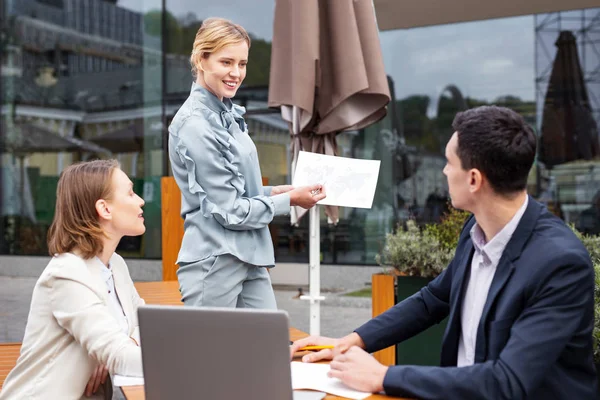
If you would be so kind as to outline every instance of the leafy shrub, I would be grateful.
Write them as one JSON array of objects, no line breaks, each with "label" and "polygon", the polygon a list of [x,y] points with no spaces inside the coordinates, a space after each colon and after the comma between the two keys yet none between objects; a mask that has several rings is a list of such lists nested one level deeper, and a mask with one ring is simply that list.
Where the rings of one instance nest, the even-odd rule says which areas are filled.
[{"label": "leafy shrub", "polygon": [[444,216],[439,224],[428,224],[421,230],[412,219],[406,222],[406,230],[400,225],[395,232],[387,235],[384,250],[376,256],[376,262],[382,265],[390,265],[402,275],[434,278],[445,269],[454,256],[456,245],[462,229],[467,218],[471,214],[450,207],[450,211]]},{"label": "leafy shrub", "polygon": [[440,223],[436,224],[429,224],[425,227],[425,231],[435,237],[444,249],[453,250],[456,248],[461,231],[467,219],[471,214],[465,211],[459,210],[449,205],[449,210],[443,217]]},{"label": "leafy shrub", "polygon": [[594,356],[594,361],[596,364],[600,364],[600,261],[596,260],[594,264],[595,274],[595,308],[595,314],[593,334]]},{"label": "leafy shrub", "polygon": [[580,232],[571,224],[570,226],[575,234],[582,242],[588,251],[592,260],[595,264],[600,262],[600,236],[596,235],[592,235],[584,234]]}]

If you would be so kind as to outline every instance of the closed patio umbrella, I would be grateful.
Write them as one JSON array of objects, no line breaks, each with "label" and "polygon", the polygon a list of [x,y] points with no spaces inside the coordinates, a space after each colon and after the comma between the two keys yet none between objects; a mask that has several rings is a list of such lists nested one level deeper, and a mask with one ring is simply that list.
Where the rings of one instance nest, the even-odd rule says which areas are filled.
[{"label": "closed patio umbrella", "polygon": [[104,147],[115,153],[139,152],[143,151],[144,137],[144,131],[143,124],[139,122],[136,122],[129,125],[90,139],[92,142]]},{"label": "closed patio umbrella", "polygon": [[[0,144],[0,153],[13,153],[19,160],[20,167],[19,180],[19,187],[20,199],[19,214],[33,219],[33,211],[28,212],[25,210],[26,204],[32,204],[31,200],[25,198],[25,176],[24,159],[27,154],[36,153],[50,153],[82,151],[100,154],[110,154],[109,151],[93,143],[76,138],[63,136],[42,127],[26,122],[15,122],[12,130],[2,129],[6,132],[10,132]],[[2,203],[5,208],[15,208],[8,204]]]},{"label": "closed patio umbrella", "polygon": [[575,35],[569,31],[562,31],[556,41],[557,51],[552,70],[545,99],[540,141],[539,158],[548,168],[571,161],[584,159],[588,160],[600,156],[600,150],[598,138],[598,128],[592,113],[586,86],[579,59]]},{"label": "closed patio umbrella", "polygon": [[[292,171],[300,150],[336,155],[336,135],[342,131],[360,129],[383,118],[386,114],[386,106],[390,100],[389,88],[385,72],[372,0],[276,0],[269,91],[269,107],[281,107],[282,118],[290,123],[292,160]],[[319,271],[320,263],[319,214],[317,206],[310,210],[310,296],[305,297],[311,301],[311,334],[319,334],[319,312],[320,290]],[[337,207],[326,206],[326,213],[334,223],[338,220]],[[305,213],[303,209],[294,209],[292,213],[292,224]]]},{"label": "closed patio umbrella", "polygon": [[144,122],[139,119],[128,125],[90,139],[90,141],[107,149],[114,153],[142,152],[146,149],[151,148],[156,149],[160,149],[162,144],[161,131],[162,127],[152,127],[149,129],[145,129]]},{"label": "closed patio umbrella", "polygon": [[0,152],[12,152],[18,155],[31,153],[84,151],[98,153],[107,153],[108,150],[93,143],[72,137],[60,136],[60,135],[42,127],[30,123],[18,122],[14,126],[14,133],[8,136],[4,141],[0,142]]}]

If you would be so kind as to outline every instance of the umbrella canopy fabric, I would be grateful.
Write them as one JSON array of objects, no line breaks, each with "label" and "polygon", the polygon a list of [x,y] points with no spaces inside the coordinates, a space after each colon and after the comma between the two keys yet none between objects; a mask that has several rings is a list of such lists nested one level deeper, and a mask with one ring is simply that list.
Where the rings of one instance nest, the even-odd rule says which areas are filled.
[{"label": "umbrella canopy fabric", "polygon": [[598,0],[529,0],[525,1],[519,0],[488,1],[474,0],[455,0],[451,1],[439,0],[422,0],[418,2],[393,0],[374,0],[378,23],[381,30],[407,29],[416,27],[492,19],[534,14],[538,14],[598,7]]},{"label": "umbrella canopy fabric", "polygon": [[14,134],[8,136],[0,145],[0,152],[10,152],[22,155],[30,153],[57,152],[65,152],[82,151],[98,153],[108,153],[108,150],[97,145],[83,140],[71,137],[64,137],[47,129],[40,127],[30,123],[18,122],[14,124],[15,130]]},{"label": "umbrella canopy fabric", "polygon": [[584,159],[588,160],[600,156],[600,150],[598,135],[598,128],[591,111],[588,95],[577,51],[576,37],[569,31],[562,31],[556,43],[557,51],[545,99],[542,124],[539,158],[548,168],[571,161]]},{"label": "umbrella canopy fabric", "polygon": [[[335,135],[343,131],[363,128],[386,116],[386,106],[391,99],[384,67],[372,0],[312,0],[306,1],[276,0],[268,104],[272,107],[281,107],[283,119],[291,123],[293,166],[300,150],[316,152],[331,155],[337,154]],[[337,223],[337,208],[325,207],[330,219]]]},{"label": "umbrella canopy fabric", "polygon": [[145,147],[150,148],[160,149],[162,141],[161,134],[161,129],[153,129],[145,130],[144,123],[142,120],[137,120],[129,125],[90,139],[94,143],[108,149],[114,153],[143,152]]},{"label": "umbrella canopy fabric", "polygon": [[[0,141],[0,153],[11,153],[18,157],[20,165],[17,172],[17,166],[9,164],[4,169],[1,179],[3,196],[0,196],[0,215],[22,215],[34,222],[36,221],[32,190],[28,176],[25,172],[24,160],[27,154],[34,153],[52,153],[81,151],[104,154],[110,154],[109,151],[95,144],[76,138],[63,136],[42,127],[24,121],[15,121],[13,128],[3,141]],[[15,190],[5,190],[12,186]],[[9,132],[8,128],[3,131]],[[18,197],[14,193],[19,193]]]},{"label": "umbrella canopy fabric", "polygon": [[143,151],[144,135],[143,125],[140,123],[134,123],[125,127],[117,129],[108,133],[90,139],[92,142],[108,149],[114,153],[122,153]]}]

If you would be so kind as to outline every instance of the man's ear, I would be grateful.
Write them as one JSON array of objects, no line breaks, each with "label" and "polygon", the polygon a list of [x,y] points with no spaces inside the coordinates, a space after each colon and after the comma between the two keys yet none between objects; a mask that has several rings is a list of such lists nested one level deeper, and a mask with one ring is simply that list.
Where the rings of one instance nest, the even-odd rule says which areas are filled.
[{"label": "man's ear", "polygon": [[476,192],[480,190],[483,184],[483,178],[484,180],[482,173],[477,169],[471,169],[469,172],[469,189],[471,193],[472,193]]},{"label": "man's ear", "polygon": [[100,218],[106,220],[110,220],[112,219],[112,215],[108,204],[105,199],[100,199],[96,201],[95,206],[97,212]]}]

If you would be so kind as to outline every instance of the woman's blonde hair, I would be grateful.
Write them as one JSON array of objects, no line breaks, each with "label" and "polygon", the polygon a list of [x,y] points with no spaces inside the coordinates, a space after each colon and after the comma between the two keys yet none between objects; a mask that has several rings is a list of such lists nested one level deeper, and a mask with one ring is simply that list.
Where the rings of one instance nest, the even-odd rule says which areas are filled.
[{"label": "woman's blonde hair", "polygon": [[104,249],[102,239],[107,236],[100,225],[99,216],[96,209],[96,202],[100,199],[110,200],[113,191],[112,184],[112,176],[114,171],[120,167],[117,160],[95,160],[74,164],[68,167],[61,173],[57,187],[55,216],[48,232],[48,247],[50,255],[65,253],[76,249],[86,259],[94,257]]},{"label": "woman's blonde hair", "polygon": [[232,44],[236,44],[245,41],[250,49],[251,40],[245,29],[241,26],[226,19],[213,17],[204,20],[195,37],[190,60],[193,76],[197,77],[201,60],[203,58],[208,58],[209,55],[220,50],[224,47]]}]

